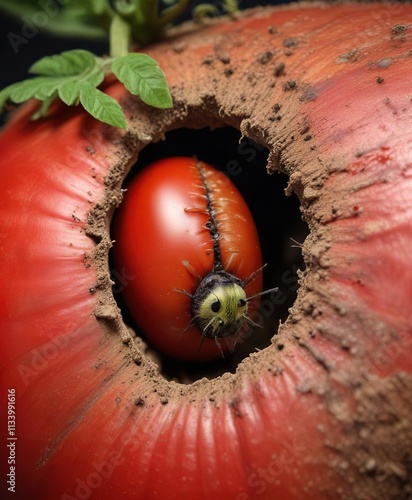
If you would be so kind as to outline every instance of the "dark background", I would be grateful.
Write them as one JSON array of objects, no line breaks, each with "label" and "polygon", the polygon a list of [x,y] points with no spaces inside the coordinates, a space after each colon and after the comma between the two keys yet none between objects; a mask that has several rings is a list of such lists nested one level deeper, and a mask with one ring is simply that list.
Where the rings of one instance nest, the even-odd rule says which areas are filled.
[{"label": "dark background", "polygon": [[[22,30],[22,21],[9,17],[0,11],[0,34],[1,38],[0,49],[0,59],[1,63],[0,80],[0,89],[14,82],[22,80],[26,78],[28,68],[37,60],[42,56],[56,54],[62,51],[77,48],[86,48],[100,55],[108,52],[108,46],[106,43],[86,41],[82,39],[63,39],[56,37],[52,37],[46,34],[40,32],[30,39],[27,44],[20,44],[18,53],[16,54],[7,36],[11,32],[21,36]],[[282,3],[289,3],[287,0],[283,2],[276,0],[240,0],[239,4],[241,9],[253,7],[260,5],[274,5]],[[203,3],[210,3],[215,5],[219,5],[219,0],[198,0],[191,6],[186,15],[179,20],[184,20],[190,18],[192,8],[198,4]]]}]

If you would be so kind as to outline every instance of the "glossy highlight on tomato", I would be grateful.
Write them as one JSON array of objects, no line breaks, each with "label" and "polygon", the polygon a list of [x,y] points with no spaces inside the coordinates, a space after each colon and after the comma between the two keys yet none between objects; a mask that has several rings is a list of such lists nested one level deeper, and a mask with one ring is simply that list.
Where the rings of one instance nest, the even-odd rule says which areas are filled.
[{"label": "glossy highlight on tomato", "polygon": [[[258,235],[248,206],[234,185],[224,174],[211,166],[192,158],[176,157],[158,161],[145,169],[131,181],[112,224],[115,242],[113,251],[116,270],[129,278],[123,291],[123,296],[130,313],[149,341],[162,353],[178,359],[198,362],[220,357],[223,353],[233,349],[243,330],[232,325],[221,331],[219,326],[213,327],[214,318],[200,321],[203,309],[196,299],[201,295],[211,313],[229,301],[216,282],[216,271],[218,281],[231,286],[230,292],[241,309],[248,307],[247,317],[238,320],[244,328],[249,322],[250,315],[257,306],[257,300],[246,301],[262,290],[262,260]],[[207,300],[203,288],[209,286],[211,279],[215,287]]]}]

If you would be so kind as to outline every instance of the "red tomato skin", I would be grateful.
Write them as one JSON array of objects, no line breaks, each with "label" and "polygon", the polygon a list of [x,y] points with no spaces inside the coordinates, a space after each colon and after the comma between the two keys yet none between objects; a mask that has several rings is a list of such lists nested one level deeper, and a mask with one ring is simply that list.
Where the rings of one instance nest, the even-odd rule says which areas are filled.
[{"label": "red tomato skin", "polygon": [[[180,290],[193,294],[202,278],[213,270],[214,262],[213,239],[206,225],[209,220],[208,205],[204,181],[207,185],[218,222],[222,268],[244,281],[262,266],[262,261],[258,235],[249,208],[232,182],[221,172],[202,162],[203,182],[195,158],[177,157],[158,161],[147,168],[131,182],[112,225],[114,234],[114,259],[116,271],[129,279],[123,291],[124,298],[130,312],[148,340],[163,353],[182,360],[203,361],[221,357],[221,352],[214,339],[204,339],[201,348],[202,334],[196,326],[188,326],[191,319],[191,299]],[[262,276],[260,272],[246,288],[247,297],[260,292],[262,287]],[[219,339],[223,352],[232,349],[236,340],[236,336],[229,339]]]}]

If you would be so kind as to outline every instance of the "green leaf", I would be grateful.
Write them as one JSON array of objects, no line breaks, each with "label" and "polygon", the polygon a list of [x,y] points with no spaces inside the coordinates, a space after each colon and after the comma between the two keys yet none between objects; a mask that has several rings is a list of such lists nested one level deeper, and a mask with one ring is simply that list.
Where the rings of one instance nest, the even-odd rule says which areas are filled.
[{"label": "green leaf", "polygon": [[55,92],[56,92],[61,82],[60,78],[38,77],[16,83],[3,90],[8,90],[8,95],[9,99],[16,103],[21,103],[33,98],[41,100],[51,96]]},{"label": "green leaf", "polygon": [[34,120],[45,117],[47,114],[51,105],[56,97],[57,96],[53,95],[44,100],[41,104],[40,108],[31,116],[31,119]]},{"label": "green leaf", "polygon": [[81,88],[80,95],[80,101],[84,108],[95,118],[103,122],[118,128],[126,128],[127,125],[123,111],[119,104],[116,100],[92,86],[86,84]]},{"label": "green leaf", "polygon": [[2,92],[7,93],[7,98],[16,103],[21,103],[33,98],[36,93],[41,93],[43,85],[46,79],[42,77],[40,78],[35,78],[15,83],[5,88]]},{"label": "green leaf", "polygon": [[75,85],[70,80],[64,84],[58,89],[58,94],[60,98],[66,105],[71,106],[79,104],[80,96],[81,85]]},{"label": "green leaf", "polygon": [[94,71],[88,74],[87,73],[81,77],[73,77],[66,79],[62,85],[58,88],[58,94],[64,103],[70,106],[79,104],[80,95],[82,88],[88,85],[92,85],[93,87],[97,87],[104,79],[105,75],[104,70],[100,67],[96,67]]},{"label": "green leaf", "polygon": [[99,15],[103,14],[106,10],[108,8],[108,4],[107,0],[89,0],[90,4],[91,4],[91,8],[94,14]]},{"label": "green leaf", "polygon": [[[96,39],[105,37],[106,33],[102,26],[102,18],[106,12],[93,12],[93,1],[85,0],[61,0],[57,1],[49,0],[0,0],[0,9],[10,15],[15,17],[19,24],[22,24],[24,29],[25,22],[35,19],[43,9],[48,16],[47,23],[42,23],[37,26],[41,31],[50,33],[60,37],[92,38]],[[102,0],[98,3],[106,4],[106,9],[109,9],[107,0]]]},{"label": "green leaf", "polygon": [[239,1],[237,0],[224,0],[222,5],[225,12],[229,14],[233,14],[237,12],[239,9]]},{"label": "green leaf", "polygon": [[39,11],[39,6],[36,0],[20,0],[19,2],[8,0],[0,0],[0,9],[4,12],[17,17],[22,21],[22,17],[31,16]]},{"label": "green leaf", "polygon": [[96,68],[91,72],[87,74],[82,77],[82,80],[86,81],[90,83],[94,86],[96,87],[102,83],[105,77],[105,71],[103,67],[96,66]]},{"label": "green leaf", "polygon": [[209,17],[215,17],[219,15],[219,11],[218,11],[217,7],[211,4],[199,4],[194,8],[192,13],[193,17],[196,22],[200,22],[206,18]]},{"label": "green leaf", "polygon": [[57,55],[47,56],[42,58],[31,66],[29,70],[30,73],[48,76],[56,76],[61,77],[78,75],[95,66],[96,62],[96,58],[94,54],[86,50],[78,49],[67,51]]},{"label": "green leaf", "polygon": [[[131,15],[135,12],[138,7],[140,8],[139,2],[135,3],[131,2],[128,0],[112,0],[111,4],[113,7],[114,11],[121,15],[126,17]],[[150,4],[155,6],[156,8],[156,1],[150,0]]]},{"label": "green leaf", "polygon": [[132,94],[137,95],[147,104],[159,108],[168,108],[172,106],[172,100],[164,74],[154,59],[145,54],[139,54],[133,53],[122,57],[116,58],[112,61],[111,69],[115,75],[125,86]]},{"label": "green leaf", "polygon": [[[80,101],[85,109],[96,118],[115,127],[126,128],[126,122],[124,114],[119,104],[114,99],[95,88],[105,79],[105,68],[109,65],[106,60],[93,56],[93,66],[87,52],[85,59],[83,51],[72,51],[69,58],[59,58],[66,65],[62,71],[67,75],[59,76],[51,76],[58,72],[54,63],[59,57],[53,58],[52,65],[48,64],[52,58],[43,59],[35,71],[50,72],[50,76],[38,76],[22,82],[14,83],[0,92],[0,106],[3,107],[8,98],[18,104],[34,97],[42,102],[41,106],[31,118],[36,119],[46,115],[52,102],[59,96],[66,105],[77,105]],[[80,73],[70,74],[75,70],[84,70]],[[75,62],[70,69],[68,65],[70,61]],[[63,56],[67,56],[66,52]]]}]

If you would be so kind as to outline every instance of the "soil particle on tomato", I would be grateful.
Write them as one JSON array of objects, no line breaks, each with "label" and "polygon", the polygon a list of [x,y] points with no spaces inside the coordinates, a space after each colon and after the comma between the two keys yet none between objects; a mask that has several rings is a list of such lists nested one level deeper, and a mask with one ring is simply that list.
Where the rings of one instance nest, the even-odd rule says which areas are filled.
[{"label": "soil particle on tomato", "polygon": [[231,60],[230,56],[220,45],[216,45],[215,48],[214,48],[217,59],[224,64],[229,64]]},{"label": "soil particle on tomato", "polygon": [[286,67],[285,63],[283,62],[278,62],[275,66],[273,73],[275,77],[277,77],[284,76],[286,73],[285,69]]},{"label": "soil particle on tomato", "polygon": [[395,39],[403,39],[405,34],[408,29],[409,26],[405,24],[397,24],[391,28],[391,34],[394,40]]},{"label": "soil particle on tomato", "polygon": [[277,103],[272,106],[272,111],[273,109],[274,114],[277,114],[280,110],[282,106],[280,103]]},{"label": "soil particle on tomato", "polygon": [[299,44],[299,40],[297,38],[291,37],[287,37],[289,38],[285,38],[282,43],[285,48],[290,48],[295,47]]},{"label": "soil particle on tomato", "polygon": [[208,66],[212,64],[214,60],[214,57],[211,55],[205,56],[207,57],[202,58],[201,64],[206,65]]},{"label": "soil particle on tomato", "polygon": [[320,195],[320,194],[318,190],[313,188],[314,187],[306,187],[303,192],[303,195],[306,200],[310,202],[318,199]]},{"label": "soil particle on tomato", "polygon": [[380,84],[384,83],[384,78],[381,77],[377,77],[376,80],[377,83]]},{"label": "soil particle on tomato", "polygon": [[84,254],[83,260],[85,268],[90,268],[92,266],[93,260],[93,256],[92,258],[88,253]]},{"label": "soil particle on tomato", "polygon": [[185,42],[181,42],[179,43],[175,43],[173,46],[173,48],[174,52],[178,53],[182,53],[186,48],[186,44]]},{"label": "soil particle on tomato", "polygon": [[108,305],[99,305],[101,306],[98,306],[94,309],[94,313],[97,318],[102,319],[109,321],[117,320],[118,316],[117,309],[113,308]]},{"label": "soil particle on tomato", "polygon": [[296,81],[294,80],[288,80],[282,85],[282,89],[285,91],[295,90],[296,89],[298,85]]},{"label": "soil particle on tomato", "polygon": [[339,64],[346,63],[350,62],[353,63],[359,60],[361,56],[361,52],[358,49],[354,48],[349,50],[349,51],[345,53],[340,55],[337,59],[337,63]]},{"label": "soil particle on tomato", "polygon": [[264,65],[268,63],[268,62],[272,60],[274,53],[271,51],[266,51],[262,53],[257,57],[257,62]]},{"label": "soil particle on tomato", "polygon": [[380,59],[376,64],[377,67],[383,69],[390,67],[393,63],[394,62],[392,58],[382,58],[384,59]]},{"label": "soil particle on tomato", "polygon": [[230,400],[228,404],[232,412],[235,417],[242,418],[243,416],[240,406],[241,404],[241,399],[239,398],[235,398],[231,400]]},{"label": "soil particle on tomato", "polygon": [[302,135],[302,136],[308,133],[310,129],[310,126],[306,119],[304,117],[302,126],[300,130],[300,135]]},{"label": "soil particle on tomato", "polygon": [[315,101],[318,95],[318,93],[317,89],[313,86],[309,85],[305,85],[305,86],[300,96],[299,100],[302,102],[308,102]]},{"label": "soil particle on tomato", "polygon": [[94,365],[94,367],[96,370],[103,366],[107,363],[106,360],[100,359],[100,357]]},{"label": "soil particle on tomato", "polygon": [[293,56],[298,45],[298,41],[296,41],[293,39],[287,39],[283,44],[284,48],[283,53],[284,56],[289,57]]}]

